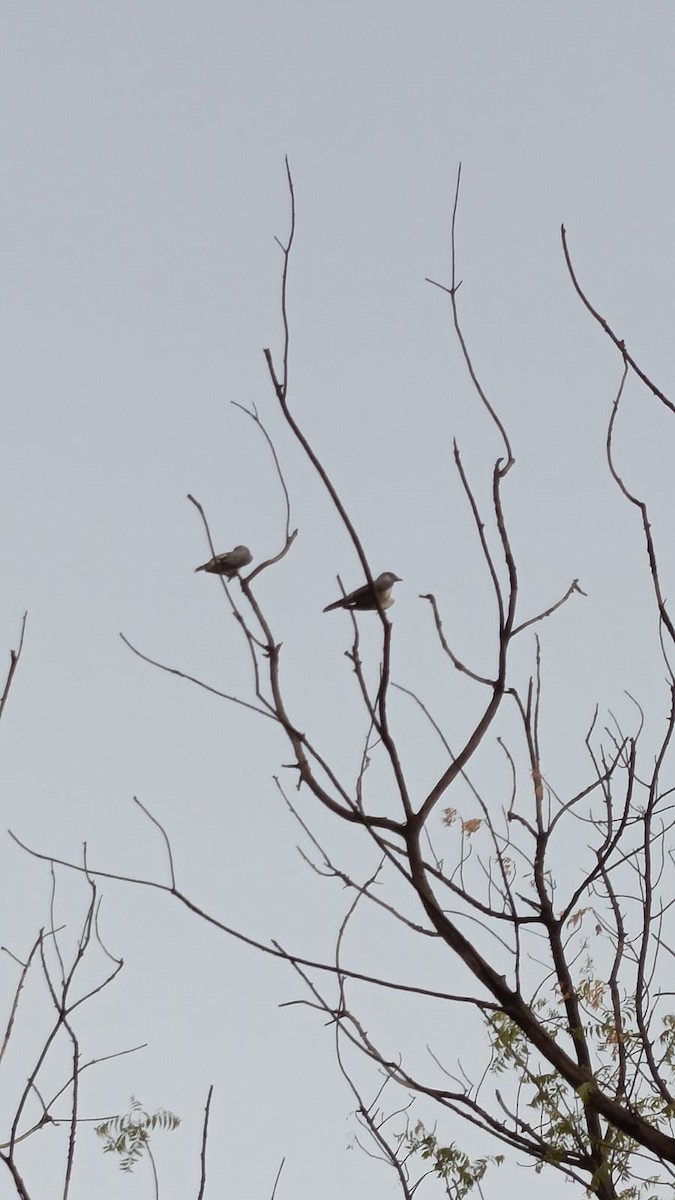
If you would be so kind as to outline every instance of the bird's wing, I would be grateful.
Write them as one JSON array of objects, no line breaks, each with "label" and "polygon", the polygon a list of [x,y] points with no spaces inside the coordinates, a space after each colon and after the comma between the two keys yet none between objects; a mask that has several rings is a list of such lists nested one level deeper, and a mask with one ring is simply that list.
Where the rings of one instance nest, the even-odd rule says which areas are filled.
[{"label": "bird's wing", "polygon": [[374,604],[374,597],[376,593],[376,589],[367,584],[356,589],[344,598],[342,603],[347,607],[358,606],[361,602],[366,601]]}]

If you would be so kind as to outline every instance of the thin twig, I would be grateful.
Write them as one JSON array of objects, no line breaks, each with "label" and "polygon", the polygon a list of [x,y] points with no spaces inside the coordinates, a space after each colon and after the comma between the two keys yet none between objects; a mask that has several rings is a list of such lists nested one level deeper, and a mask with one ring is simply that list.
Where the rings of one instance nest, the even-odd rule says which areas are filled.
[{"label": "thin twig", "polygon": [[275,1200],[275,1197],[280,1177],[286,1160],[284,1155],[281,1161],[279,1166],[273,1187],[271,1195],[270,1200]]},{"label": "thin twig", "polygon": [[291,516],[291,505],[289,491],[281,467],[278,455],[273,442],[264,424],[260,418],[255,404],[250,409],[233,400],[232,404],[250,418],[258,427],[266,441],[272,455],[277,475],[284,495],[285,511],[285,527],[284,544],[279,552],[274,556],[267,559],[254,568],[246,578],[249,585],[257,575],[270,566],[280,561],[288,552],[298,533],[297,528],[291,532],[290,528]]},{"label": "thin twig", "polygon": [[525,629],[536,623],[537,623],[550,616],[566,603],[567,600],[575,593],[585,596],[588,594],[579,586],[578,579],[574,579],[563,596],[549,608],[516,626],[513,630],[512,636],[514,637]]},{"label": "thin twig", "polygon": [[429,278],[425,280],[450,296],[454,327],[471,380],[480,399],[503,439],[506,452],[506,463],[500,468],[504,475],[513,464],[514,460],[509,440],[503,423],[488,399],[478,379],[460,323],[456,296],[462,281],[457,282],[456,227],[459,200],[462,168],[460,163],[458,169],[454,199],[451,226],[451,286],[447,287]]},{"label": "thin twig", "polygon": [[164,672],[192,683],[208,693],[245,708],[271,720],[276,720],[275,714],[240,698],[224,692],[177,668],[171,667],[145,654],[132,644],[126,636],[120,632],[119,636],[123,643],[140,659]]},{"label": "thin twig", "polygon": [[1,720],[10,690],[23,648],[26,625],[28,613],[25,612],[22,620],[20,636],[18,648],[10,650],[10,663],[2,694],[0,697],[0,718]]},{"label": "thin twig", "polygon": [[561,237],[564,256],[568,271],[573,285],[583,304],[610,339],[619,351],[623,360],[646,386],[671,412],[675,413],[675,405],[642,370],[626,349],[625,342],[616,335],[604,317],[593,306],[580,285],[573,266],[568,246],[566,228],[561,224]]},{"label": "thin twig", "polygon": [[208,1093],[205,1108],[202,1132],[201,1150],[200,1157],[200,1185],[196,1200],[203,1200],[206,1185],[207,1171],[207,1164],[206,1160],[208,1131],[211,1102],[214,1088],[213,1084],[211,1084]]}]

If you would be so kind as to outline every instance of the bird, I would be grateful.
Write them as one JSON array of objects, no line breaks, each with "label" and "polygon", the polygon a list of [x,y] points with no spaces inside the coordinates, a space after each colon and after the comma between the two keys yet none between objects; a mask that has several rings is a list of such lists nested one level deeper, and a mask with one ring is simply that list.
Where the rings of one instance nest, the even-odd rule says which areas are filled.
[{"label": "bird", "polygon": [[195,569],[195,573],[201,571],[221,575],[231,579],[244,567],[252,561],[252,556],[250,551],[246,546],[238,545],[232,551],[217,555]]},{"label": "bird", "polygon": [[384,572],[375,579],[372,585],[367,584],[325,607],[323,611],[327,612],[339,608],[364,611],[369,610],[386,609],[394,603],[391,592],[394,583],[402,580],[397,575],[391,572]]}]

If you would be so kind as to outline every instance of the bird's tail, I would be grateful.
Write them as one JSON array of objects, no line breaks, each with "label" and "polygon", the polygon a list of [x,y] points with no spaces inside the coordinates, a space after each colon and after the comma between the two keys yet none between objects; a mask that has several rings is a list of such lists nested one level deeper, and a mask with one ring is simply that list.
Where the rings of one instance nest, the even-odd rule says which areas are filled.
[{"label": "bird's tail", "polygon": [[344,599],[340,599],[330,604],[323,609],[323,613],[328,612],[345,606]]}]

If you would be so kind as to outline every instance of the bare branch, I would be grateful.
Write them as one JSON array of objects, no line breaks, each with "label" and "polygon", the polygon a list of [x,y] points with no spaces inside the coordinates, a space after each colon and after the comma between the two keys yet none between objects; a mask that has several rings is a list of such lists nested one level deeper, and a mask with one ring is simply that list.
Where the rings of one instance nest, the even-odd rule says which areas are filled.
[{"label": "bare branch", "polygon": [[205,1192],[207,1173],[206,1159],[208,1130],[211,1103],[213,1092],[213,1084],[211,1084],[208,1092],[205,1109],[202,1133],[202,1138],[200,1159],[201,1171],[199,1189],[197,1195],[197,1200],[203,1200]]},{"label": "bare branch", "polygon": [[291,513],[291,505],[289,492],[284,478],[276,448],[254,405],[249,409],[233,400],[232,405],[237,408],[251,418],[263,435],[271,452],[284,497],[285,507],[285,527],[284,544],[279,552],[274,556],[260,563],[247,577],[249,585],[260,572],[281,560],[288,552],[298,533],[297,529],[290,531]]},{"label": "bare branch", "polygon": [[573,266],[567,240],[567,235],[564,225],[561,225],[561,237],[564,256],[568,271],[574,287],[583,304],[610,339],[619,351],[625,364],[629,366],[655,397],[659,399],[670,411],[675,413],[675,404],[670,400],[666,396],[641,369],[627,351],[624,340],[619,338],[613,331],[606,320],[592,305],[579,283]]},{"label": "bare branch", "polygon": [[270,1200],[275,1200],[277,1188],[282,1171],[286,1161],[284,1156],[281,1161],[279,1166],[273,1187],[271,1195]]},{"label": "bare branch", "polygon": [[584,596],[588,595],[580,587],[577,579],[574,579],[563,596],[555,603],[550,607],[537,615],[516,626],[513,630],[514,637],[525,629],[536,623],[537,623],[550,616],[566,603],[574,592]]},{"label": "bare branch", "polygon": [[10,690],[23,648],[27,618],[27,612],[25,612],[22,619],[18,649],[10,651],[10,663],[2,694],[0,696],[0,718],[1,720]]},{"label": "bare branch", "polygon": [[119,636],[123,643],[138,657],[143,661],[167,673],[190,682],[211,694],[231,702],[272,720],[276,720],[274,713],[235,696],[225,693],[220,690],[205,683],[192,675],[177,668],[173,668],[154,659],[139,650],[120,632]]},{"label": "bare branch", "polygon": [[447,287],[431,279],[425,280],[448,294],[450,298],[454,328],[473,385],[482,403],[503,439],[506,455],[506,461],[502,468],[502,473],[505,474],[513,464],[514,460],[509,440],[504,426],[487,397],[480,384],[470,356],[460,323],[457,302],[457,293],[462,282],[457,280],[456,227],[461,181],[461,163],[458,169],[453,206],[451,228],[451,286]]}]

